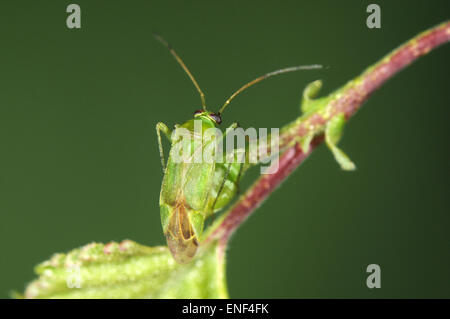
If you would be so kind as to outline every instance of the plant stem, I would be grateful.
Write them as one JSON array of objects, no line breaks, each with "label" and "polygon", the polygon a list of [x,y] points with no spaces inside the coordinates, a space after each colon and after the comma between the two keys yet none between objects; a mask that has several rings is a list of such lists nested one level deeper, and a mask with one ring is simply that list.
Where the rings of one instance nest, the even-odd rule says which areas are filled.
[{"label": "plant stem", "polygon": [[447,21],[420,34],[393,51],[377,63],[367,69],[358,77],[327,97],[326,112],[314,112],[293,122],[282,134],[279,139],[286,143],[297,140],[314,132],[315,136],[308,151],[304,152],[297,142],[281,154],[278,164],[278,170],[272,174],[262,175],[252,186],[231,208],[220,220],[217,225],[205,240],[206,243],[218,239],[222,254],[231,235],[245,220],[309,155],[323,140],[323,127],[335,115],[343,113],[348,120],[369,97],[373,92],[398,72],[421,56],[443,44],[450,41],[450,21]]}]

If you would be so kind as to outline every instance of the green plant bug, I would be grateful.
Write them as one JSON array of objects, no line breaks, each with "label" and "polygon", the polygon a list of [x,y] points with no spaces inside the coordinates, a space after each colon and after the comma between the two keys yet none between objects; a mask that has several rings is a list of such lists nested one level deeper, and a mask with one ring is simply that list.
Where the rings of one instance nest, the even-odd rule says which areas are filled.
[{"label": "green plant bug", "polygon": [[[202,153],[206,147],[211,146],[202,142],[204,132],[211,128],[218,128],[222,121],[221,114],[234,97],[249,87],[271,76],[283,73],[305,69],[318,68],[317,66],[299,66],[282,69],[261,76],[243,86],[229,97],[218,112],[212,112],[206,109],[205,96],[195,79],[182,60],[168,43],[161,37],[155,34],[156,39],[164,44],[189,77],[200,95],[202,105],[202,109],[195,111],[193,118],[180,125],[175,125],[174,131],[161,122],[157,123],[156,128],[161,159],[164,174],[159,201],[162,227],[169,248],[175,260],[179,263],[188,263],[195,256],[204,225],[205,219],[226,206],[236,195],[240,179],[244,171],[249,167],[248,163],[233,162],[229,163],[221,162],[185,162],[173,159],[181,154],[187,158],[191,158],[198,152]],[[161,135],[161,131],[170,142],[171,147],[167,161],[165,164]],[[199,121],[202,133],[199,135],[194,131],[195,121]],[[188,133],[187,143],[177,132],[182,130]],[[237,123],[233,123],[225,132],[224,137],[229,130],[238,127]],[[208,143],[218,143],[217,139]]]}]

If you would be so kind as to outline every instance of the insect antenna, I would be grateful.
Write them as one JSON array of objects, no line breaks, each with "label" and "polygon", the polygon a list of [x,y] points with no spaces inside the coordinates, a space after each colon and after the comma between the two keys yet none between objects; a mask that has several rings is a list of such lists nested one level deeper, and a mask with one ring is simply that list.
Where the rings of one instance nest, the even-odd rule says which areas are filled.
[{"label": "insect antenna", "polygon": [[296,71],[301,70],[306,70],[319,69],[323,67],[320,65],[315,64],[313,65],[309,65],[295,66],[277,70],[269,73],[267,73],[251,81],[244,85],[229,97],[224,104],[217,113],[220,115],[230,102],[240,93],[251,86],[268,78],[279,74]]},{"label": "insect antenna", "polygon": [[162,37],[158,34],[157,33],[153,33],[154,37],[163,44],[164,44],[177,61],[181,66],[188,76],[193,83],[200,95],[203,109],[206,110],[206,107],[205,96],[194,77],[189,70],[182,60],[174,50],[170,44]]}]

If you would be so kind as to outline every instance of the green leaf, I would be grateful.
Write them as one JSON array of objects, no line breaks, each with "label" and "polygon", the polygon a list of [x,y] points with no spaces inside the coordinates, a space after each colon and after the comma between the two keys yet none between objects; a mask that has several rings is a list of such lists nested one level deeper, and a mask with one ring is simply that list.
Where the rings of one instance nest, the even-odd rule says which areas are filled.
[{"label": "green leaf", "polygon": [[198,255],[191,263],[183,265],[177,264],[171,255],[167,247],[150,247],[141,245],[129,240],[119,243],[113,242],[108,244],[92,243],[65,254],[55,254],[51,259],[36,266],[35,271],[40,277],[28,285],[24,294],[24,298],[191,298],[228,298],[224,274],[224,258],[219,255],[217,245],[213,243],[201,248]]}]

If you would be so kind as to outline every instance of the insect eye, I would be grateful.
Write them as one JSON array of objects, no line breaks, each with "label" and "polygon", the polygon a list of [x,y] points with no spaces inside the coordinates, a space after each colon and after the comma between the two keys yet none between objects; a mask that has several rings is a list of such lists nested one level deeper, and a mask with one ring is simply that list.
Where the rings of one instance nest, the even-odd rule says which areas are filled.
[{"label": "insect eye", "polygon": [[222,120],[220,115],[219,114],[211,113],[209,114],[210,118],[212,118],[217,124],[221,124]]},{"label": "insect eye", "polygon": [[194,116],[196,116],[204,112],[204,110],[200,109],[201,110],[197,110],[194,112]]}]

